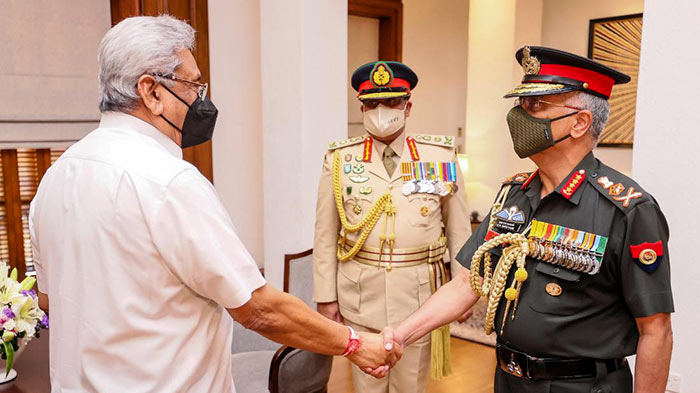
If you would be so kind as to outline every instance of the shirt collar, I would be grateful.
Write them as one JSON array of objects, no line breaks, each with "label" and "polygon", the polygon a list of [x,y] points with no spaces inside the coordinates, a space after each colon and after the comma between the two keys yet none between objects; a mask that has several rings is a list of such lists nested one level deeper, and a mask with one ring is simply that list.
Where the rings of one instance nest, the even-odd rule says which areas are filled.
[{"label": "shirt collar", "polygon": [[135,116],[126,113],[118,112],[106,112],[102,114],[99,128],[110,128],[124,130],[141,134],[153,139],[172,155],[178,159],[182,159],[182,149],[175,142],[152,125]]},{"label": "shirt collar", "polygon": [[571,203],[578,205],[586,185],[586,177],[591,176],[597,168],[597,160],[591,151],[589,152],[577,166],[569,173],[555,190],[558,193]]},{"label": "shirt collar", "polygon": [[[597,176],[598,162],[593,153],[589,152],[583,159],[563,180],[555,189],[555,192],[560,194],[563,198],[575,205],[579,204],[582,194],[587,182],[585,181],[587,177],[592,175]],[[531,198],[538,198],[541,190],[541,181],[537,172],[535,172],[532,179],[529,179],[529,183],[523,185],[522,189],[526,190],[526,195]]]},{"label": "shirt collar", "polygon": [[377,151],[379,153],[379,157],[383,157],[384,151],[386,148],[388,146],[395,152],[398,157],[402,157],[403,148],[405,143],[406,135],[405,131],[404,131],[388,145],[377,140],[373,138],[376,143]]}]

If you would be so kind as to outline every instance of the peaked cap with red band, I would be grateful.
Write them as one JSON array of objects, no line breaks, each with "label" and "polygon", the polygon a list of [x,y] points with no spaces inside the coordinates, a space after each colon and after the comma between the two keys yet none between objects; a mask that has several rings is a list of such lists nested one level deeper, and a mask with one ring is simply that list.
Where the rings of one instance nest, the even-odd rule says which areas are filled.
[{"label": "peaked cap with red band", "polygon": [[523,68],[525,74],[521,83],[505,95],[504,98],[556,94],[574,91],[583,91],[606,99],[610,97],[613,85],[626,83],[630,81],[629,76],[590,59],[555,49],[535,46],[526,46],[516,51],[516,58]]},{"label": "peaked cap with red band", "polygon": [[363,65],[354,71],[351,80],[352,87],[357,91],[359,100],[378,99],[383,99],[408,96],[413,88],[418,84],[418,76],[406,65],[400,62],[388,61],[379,61]]}]

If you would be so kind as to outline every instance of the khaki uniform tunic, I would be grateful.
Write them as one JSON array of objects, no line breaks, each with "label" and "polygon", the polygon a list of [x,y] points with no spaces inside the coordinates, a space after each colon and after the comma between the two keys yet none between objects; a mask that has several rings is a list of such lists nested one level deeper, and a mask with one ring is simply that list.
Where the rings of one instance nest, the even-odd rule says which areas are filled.
[{"label": "khaki uniform tunic", "polygon": [[[392,270],[363,264],[354,259],[340,263],[336,256],[341,227],[333,190],[333,166],[334,154],[337,149],[341,156],[341,174],[340,179],[344,210],[350,225],[359,223],[379,198],[387,192],[391,193],[396,210],[394,230],[395,236],[394,250],[418,248],[437,243],[442,234],[446,235],[450,255],[455,255],[470,236],[470,224],[466,208],[466,200],[461,172],[457,170],[457,192],[443,196],[425,193],[403,194],[401,162],[413,162],[405,133],[389,145],[397,153],[395,173],[389,175],[382,161],[386,144],[373,140],[371,162],[362,162],[365,136],[331,144],[325,159],[318,192],[313,259],[314,265],[314,300],[319,303],[338,301],[341,314],[351,326],[367,331],[378,331],[387,326],[396,326],[421,306],[431,295],[430,270],[427,264],[403,268],[395,262]],[[390,373],[390,377],[378,381],[364,375],[355,368],[355,389],[364,392],[423,392],[430,359],[430,341],[428,335],[405,351],[402,361]],[[435,135],[412,135],[416,142],[420,162],[456,162],[453,138]],[[380,248],[380,234],[385,233],[386,215],[382,215],[366,240],[365,247]],[[348,241],[356,242],[360,232],[347,234]]]}]

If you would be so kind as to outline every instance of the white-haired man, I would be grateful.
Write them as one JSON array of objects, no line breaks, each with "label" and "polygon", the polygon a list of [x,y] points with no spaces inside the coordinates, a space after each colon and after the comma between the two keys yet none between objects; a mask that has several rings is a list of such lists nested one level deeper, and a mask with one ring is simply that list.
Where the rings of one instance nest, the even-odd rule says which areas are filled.
[{"label": "white-haired man", "polygon": [[191,52],[195,31],[186,23],[168,16],[128,18],[111,29],[101,41],[98,58],[102,116],[99,128],[68,149],[44,176],[32,205],[31,228],[42,306],[52,310],[51,379],[53,392],[234,392],[230,348],[233,321],[226,312],[243,325],[275,341],[321,353],[346,356],[380,378],[400,355],[400,348],[393,349],[378,335],[360,333],[317,314],[297,299],[267,286],[240,240],[213,187],[194,166],[182,160],[182,149],[211,139],[218,110],[206,96],[207,85],[200,82],[201,74]]}]

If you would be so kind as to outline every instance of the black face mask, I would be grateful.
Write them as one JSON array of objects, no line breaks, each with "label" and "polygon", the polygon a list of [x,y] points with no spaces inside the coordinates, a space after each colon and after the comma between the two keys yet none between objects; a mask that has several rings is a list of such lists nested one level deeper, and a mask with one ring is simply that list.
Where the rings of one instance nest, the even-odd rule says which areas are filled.
[{"label": "black face mask", "polygon": [[182,136],[181,148],[185,148],[197,145],[211,140],[218,114],[218,110],[214,104],[207,98],[203,100],[198,96],[196,100],[190,105],[166,86],[162,85],[168,91],[182,102],[189,107],[181,130],[161,114],[160,115],[165,121],[180,132]]},{"label": "black face mask", "polygon": [[529,157],[550,147],[572,136],[569,134],[555,141],[553,140],[553,136],[550,123],[571,116],[580,112],[578,111],[561,116],[552,119],[540,118],[535,117],[529,114],[520,106],[515,106],[509,112],[507,116],[507,121],[513,142],[515,152],[521,158]]}]

